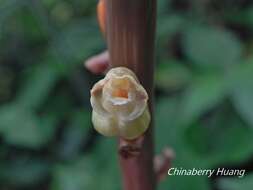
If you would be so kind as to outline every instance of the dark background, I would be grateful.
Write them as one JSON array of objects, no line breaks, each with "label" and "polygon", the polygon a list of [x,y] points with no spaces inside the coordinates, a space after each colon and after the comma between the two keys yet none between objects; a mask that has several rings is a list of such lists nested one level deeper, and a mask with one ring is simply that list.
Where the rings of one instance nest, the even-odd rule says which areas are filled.
[{"label": "dark background", "polygon": [[[106,46],[98,27],[96,19],[96,0],[0,0],[0,7],[0,190],[7,190],[116,190],[120,189],[120,176],[116,153],[116,140],[102,137],[93,130],[90,117],[89,89],[102,76],[95,76],[85,70],[83,63],[87,58],[104,50]],[[178,190],[248,190],[253,188],[253,74],[253,1],[247,0],[158,0],[158,8],[156,66],[156,100],[155,104],[156,134],[156,149],[159,153],[164,146],[169,146],[177,153],[172,167],[211,169],[221,167],[247,169],[245,178],[215,178],[209,179],[205,176],[199,177],[167,177],[160,185],[161,190],[173,189]]]}]

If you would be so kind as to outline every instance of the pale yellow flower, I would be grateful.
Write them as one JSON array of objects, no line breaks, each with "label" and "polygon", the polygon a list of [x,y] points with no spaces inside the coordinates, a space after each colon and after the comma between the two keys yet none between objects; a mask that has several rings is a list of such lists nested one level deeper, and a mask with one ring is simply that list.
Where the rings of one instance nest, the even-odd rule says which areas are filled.
[{"label": "pale yellow flower", "polygon": [[147,129],[149,125],[150,121],[150,115],[149,110],[147,104],[148,99],[148,95],[146,91],[142,86],[134,73],[130,70],[126,68],[122,67],[118,67],[110,70],[105,77],[94,85],[91,91],[91,103],[93,110],[92,114],[92,118],[93,124],[96,130],[103,135],[108,136],[118,136],[127,139],[134,139],[138,137],[144,133]]}]

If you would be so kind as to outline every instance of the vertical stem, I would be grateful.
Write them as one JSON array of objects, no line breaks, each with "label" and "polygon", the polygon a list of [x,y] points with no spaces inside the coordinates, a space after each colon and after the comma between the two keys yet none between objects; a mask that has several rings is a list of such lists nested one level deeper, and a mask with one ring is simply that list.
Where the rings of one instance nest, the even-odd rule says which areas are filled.
[{"label": "vertical stem", "polygon": [[[107,39],[112,67],[123,66],[127,67],[135,72],[142,84],[149,94],[149,106],[152,114],[153,109],[152,105],[153,95],[153,84],[154,62],[154,40],[155,32],[156,10],[156,0],[106,0],[107,24]],[[119,154],[123,177],[124,190],[155,190],[155,180],[153,162],[153,128],[152,123],[149,129],[145,134],[143,143],[139,155],[128,158],[124,158],[124,155]]]}]

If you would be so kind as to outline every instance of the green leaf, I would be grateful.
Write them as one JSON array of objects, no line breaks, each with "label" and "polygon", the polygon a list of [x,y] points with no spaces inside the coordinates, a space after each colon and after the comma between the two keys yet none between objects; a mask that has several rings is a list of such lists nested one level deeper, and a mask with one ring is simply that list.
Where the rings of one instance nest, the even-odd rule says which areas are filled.
[{"label": "green leaf", "polygon": [[[203,176],[169,176],[165,181],[160,184],[159,185],[159,190],[173,189],[180,190],[187,190],[191,189],[202,190],[211,190],[209,179]],[[180,165],[177,167],[182,167],[182,165]],[[188,168],[193,168],[191,167],[190,167]]]},{"label": "green leaf", "polygon": [[49,163],[48,163],[43,160],[36,160],[25,157],[16,157],[16,159],[11,161],[9,161],[3,165],[0,166],[0,177],[1,181],[5,181],[5,183],[10,184],[13,186],[19,187],[28,187],[32,185],[34,185],[43,181],[48,176],[50,171],[50,167]]},{"label": "green leaf", "polygon": [[83,145],[90,129],[92,129],[91,127],[91,123],[90,119],[91,117],[89,113],[85,111],[78,111],[76,112],[75,112],[70,120],[70,122],[64,130],[63,135],[59,149],[59,153],[61,158],[68,159],[74,158],[78,156],[82,150],[83,149]]},{"label": "green leaf", "polygon": [[174,39],[175,34],[179,33],[180,32],[184,29],[186,21],[186,19],[181,16],[183,15],[178,15],[174,14],[176,15],[164,16],[162,16],[158,18],[158,24],[159,26],[157,30],[157,42],[159,47],[164,47],[162,48],[158,48],[158,52],[163,51],[163,54],[161,55],[165,56],[168,52],[167,47],[169,41]]},{"label": "green leaf", "polygon": [[[159,151],[165,146],[171,147],[174,151],[176,156],[173,162],[173,167],[184,168],[196,168],[209,169],[225,163],[228,164],[232,164],[239,163],[250,158],[253,152],[253,148],[248,145],[252,143],[253,135],[252,130],[243,123],[234,112],[231,115],[231,106],[225,109],[221,109],[214,117],[210,116],[206,118],[207,122],[198,122],[193,125],[188,124],[186,128],[180,124],[182,118],[181,111],[183,106],[181,104],[180,97],[177,96],[173,98],[167,98],[159,101],[156,107],[156,146]],[[202,189],[206,190],[211,189],[209,179],[205,176],[169,176],[160,185],[160,189],[176,189],[180,190],[195,189]],[[181,183],[183,179],[184,183]]]},{"label": "green leaf", "polygon": [[159,65],[156,71],[156,76],[155,78],[156,86],[161,88],[165,90],[176,90],[181,88],[188,84],[191,78],[191,74],[189,70],[179,62],[175,61],[167,61]]},{"label": "green leaf", "polygon": [[[235,92],[234,90],[233,96],[232,98],[235,106],[238,111],[243,119],[247,122],[253,127],[253,104],[252,100],[253,94],[253,84],[249,84],[243,83]],[[248,81],[246,82],[250,83],[253,81]]]},{"label": "green leaf", "polygon": [[216,106],[220,103],[221,103],[225,96],[227,92],[226,91],[226,85],[225,81],[223,77],[214,73],[208,74],[204,75],[203,75],[195,79],[191,85],[186,89],[182,102],[181,115],[182,119],[182,123],[183,123],[187,124],[192,122],[197,119],[203,114]]},{"label": "green leaf", "polygon": [[56,166],[53,178],[52,189],[55,190],[77,190],[90,189],[94,189],[93,186],[94,181],[93,177],[95,177],[94,172],[96,172],[91,169],[92,163],[87,159],[82,159],[82,160],[72,163],[74,164],[66,165],[60,165]]},{"label": "green leaf", "polygon": [[[96,150],[95,148],[93,154],[88,155],[84,158],[79,159],[75,160],[68,164],[62,164],[55,167],[54,170],[53,181],[51,185],[51,190],[69,190],[98,189],[109,190],[116,189],[120,189],[120,177],[119,170],[117,162],[117,154],[115,154],[116,147],[116,141],[109,139],[103,138],[97,145]],[[83,155],[80,156],[83,157]]]},{"label": "green leaf", "polygon": [[249,27],[252,31],[253,27],[253,6],[251,5],[252,6],[248,6],[243,9],[239,9],[235,11],[231,11],[226,14],[225,17],[227,21],[237,25],[241,25],[247,27],[247,28]]},{"label": "green leaf", "polygon": [[176,147],[180,146],[181,136],[182,138],[183,131],[182,127],[178,124],[181,119],[181,102],[180,98],[176,97],[171,97],[173,98],[164,98],[159,100],[156,105],[155,117],[156,135],[156,145],[158,150],[163,148],[164,146],[169,144],[171,146]]},{"label": "green leaf", "polygon": [[198,64],[200,66],[217,66],[221,67],[228,66],[234,64],[239,63],[240,59],[242,55],[242,46],[240,41],[236,37],[233,33],[228,32],[228,31],[215,28],[201,26],[196,26],[188,29],[185,33],[183,40],[183,45],[184,51],[189,59],[194,63]]},{"label": "green leaf", "polygon": [[49,64],[45,63],[43,64],[42,62],[42,64],[32,69],[27,72],[26,79],[24,83],[17,96],[17,104],[21,104],[19,105],[22,106],[29,108],[36,109],[43,104],[46,99],[57,81],[58,77],[59,77],[59,73],[57,73],[55,68],[54,68]]},{"label": "green leaf", "polygon": [[[24,1],[14,0],[2,0],[0,3],[1,7],[0,5],[0,13],[1,11],[0,18],[0,33],[1,35],[1,30],[5,28],[5,27],[2,26],[8,21],[8,17],[15,13],[18,9],[24,5]],[[1,36],[0,38],[1,40]]]},{"label": "green leaf", "polygon": [[[173,162],[173,167],[184,168],[202,168],[206,167],[205,160],[201,160],[198,155],[194,154],[194,153],[189,147],[184,140],[185,136],[184,135],[186,128],[180,124],[181,116],[181,102],[180,97],[176,97],[170,98],[165,98],[159,101],[156,107],[155,117],[156,125],[156,148],[159,152],[166,146],[168,146],[174,150],[176,156]],[[208,190],[210,189],[208,179],[205,177],[197,176],[167,176],[163,182],[159,184],[159,189],[173,189],[182,190],[195,189]],[[181,182],[184,181],[184,183]]]},{"label": "green leaf", "polygon": [[167,39],[170,37],[183,29],[185,23],[185,19],[180,15],[178,15],[174,14],[176,15],[164,16],[166,17],[162,16],[162,17],[158,19],[158,26],[159,24],[158,33],[158,39],[162,38],[162,39],[166,38]]},{"label": "green leaf", "polygon": [[232,108],[228,108],[208,117],[206,122],[200,122],[188,128],[185,132],[186,147],[187,145],[194,154],[198,155],[200,160],[204,160],[210,167],[214,167],[220,165],[224,163],[228,164],[239,163],[243,161],[249,159],[253,152],[253,148],[247,145],[252,144],[253,135],[252,130],[248,127],[239,119],[235,113],[228,112]]},{"label": "green leaf", "polygon": [[228,74],[227,79],[228,82],[231,90],[231,95],[233,103],[238,112],[241,116],[249,125],[253,127],[253,103],[252,99],[253,95],[253,85],[252,81],[253,69],[253,60],[249,60],[245,63],[243,63],[236,67]]},{"label": "green leaf", "polygon": [[159,17],[160,15],[164,17],[166,14],[168,10],[169,6],[170,0],[159,0],[157,3],[157,7]]},{"label": "green leaf", "polygon": [[16,145],[23,147],[32,148],[38,148],[42,146],[48,142],[52,137],[54,130],[55,120],[48,117],[43,118],[45,119],[40,119],[35,115],[25,109],[18,107],[14,105],[4,107],[0,111],[0,132],[3,136],[4,140],[9,144]]},{"label": "green leaf", "polygon": [[[82,64],[84,60],[90,56],[98,51],[102,46],[102,36],[99,32],[97,25],[89,20],[81,20],[69,26],[68,28],[57,35],[52,42],[50,52],[52,54],[60,60],[61,64],[67,64],[69,68],[73,68],[74,65],[78,64]],[[70,70],[65,70],[68,72]]]},{"label": "green leaf", "polygon": [[225,178],[221,179],[218,181],[218,185],[221,190],[247,190],[252,189],[253,185],[253,175],[251,174],[252,175],[248,175],[242,178]]},{"label": "green leaf", "polygon": [[[119,165],[117,164],[118,162],[118,158],[117,154],[115,154],[116,149],[117,151],[117,141],[114,139],[106,138],[102,138],[97,146],[95,151],[91,158],[96,161],[95,165],[94,170],[100,172],[100,175],[95,175],[99,178],[95,178],[94,183],[96,184],[96,188],[92,188],[95,189],[111,190],[114,189],[121,189],[122,187],[121,183],[122,183]],[[97,183],[98,180],[101,183]]]}]

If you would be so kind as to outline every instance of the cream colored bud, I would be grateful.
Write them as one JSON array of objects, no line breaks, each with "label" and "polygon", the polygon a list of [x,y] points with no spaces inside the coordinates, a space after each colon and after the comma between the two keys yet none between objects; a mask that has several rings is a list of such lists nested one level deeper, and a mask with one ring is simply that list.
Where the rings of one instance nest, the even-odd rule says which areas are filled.
[{"label": "cream colored bud", "polygon": [[118,136],[129,140],[134,139],[138,137],[144,133],[147,129],[150,123],[150,115],[149,110],[147,104],[148,99],[148,95],[146,91],[142,86],[134,73],[130,70],[126,68],[122,67],[118,67],[110,70],[105,77],[94,85],[91,91],[91,104],[93,109],[92,116],[92,120],[94,127],[97,131],[103,135],[108,136]]}]

